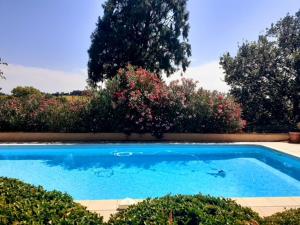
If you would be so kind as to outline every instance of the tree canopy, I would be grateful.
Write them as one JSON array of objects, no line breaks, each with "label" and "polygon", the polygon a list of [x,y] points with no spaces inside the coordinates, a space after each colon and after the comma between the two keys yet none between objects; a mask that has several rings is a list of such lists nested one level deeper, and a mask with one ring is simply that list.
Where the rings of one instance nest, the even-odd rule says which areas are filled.
[{"label": "tree canopy", "polygon": [[288,85],[290,86],[285,87],[290,91],[290,95],[291,101],[293,105],[293,114],[297,121],[300,121],[300,9],[294,16],[289,14],[285,17],[276,23],[272,24],[271,28],[267,32],[268,36],[277,40],[275,44],[277,45],[282,52],[286,58],[287,63],[286,66],[289,70],[289,79]]},{"label": "tree canopy", "polygon": [[231,86],[231,93],[241,104],[244,111],[243,115],[249,123],[249,127],[256,130],[273,131],[280,131],[291,129],[299,119],[300,107],[299,109],[300,91],[299,92],[300,84],[300,22],[300,11],[293,16],[288,15],[273,25],[267,30],[265,34],[260,36],[257,41],[251,42],[245,42],[239,46],[236,56],[232,56],[227,52],[220,58],[220,63],[225,72],[225,81]]},{"label": "tree canopy", "polygon": [[169,75],[173,73],[180,67],[185,71],[189,64],[188,57],[191,56],[191,48],[188,39],[189,26],[188,22],[189,14],[186,8],[187,0],[107,0],[103,6],[104,12],[103,16],[99,18],[95,31],[91,34],[91,45],[88,51],[89,55],[88,70],[88,81],[93,84],[116,75],[119,68],[125,67],[129,64],[147,69],[148,71],[160,74],[163,72]]}]

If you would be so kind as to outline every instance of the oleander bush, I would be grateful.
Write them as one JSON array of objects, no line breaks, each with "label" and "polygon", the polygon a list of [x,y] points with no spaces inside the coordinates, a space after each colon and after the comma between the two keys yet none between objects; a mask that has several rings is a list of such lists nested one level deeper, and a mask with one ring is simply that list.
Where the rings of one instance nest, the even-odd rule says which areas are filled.
[{"label": "oleander bush", "polygon": [[226,133],[237,132],[244,128],[246,124],[244,120],[241,119],[241,108],[231,97],[215,91],[208,91],[201,88],[197,90],[197,83],[190,79],[183,79],[180,81],[174,81],[170,83],[169,87],[171,103],[168,114],[173,124],[171,131],[176,132],[214,133]]},{"label": "oleander bush", "polygon": [[112,216],[108,222],[109,225],[140,225],[144,224],[159,225],[168,225],[172,224],[177,225],[196,225],[200,224],[207,225],[223,225],[227,224],[234,225],[256,225],[260,223],[260,218],[257,213],[248,208],[241,207],[231,200],[200,195],[190,196],[178,195],[176,196],[168,196],[160,198],[148,199],[136,205],[131,206],[127,209]]},{"label": "oleander bush", "polygon": [[12,95],[0,98],[0,131],[82,132],[107,132],[144,133],[148,132],[160,137],[165,132],[231,133],[241,131],[246,124],[241,118],[241,108],[231,97],[217,92],[207,91],[197,87],[197,83],[188,79],[172,82],[168,85],[157,76],[143,69],[130,66],[119,70],[117,76],[107,81],[105,87],[92,92],[88,92],[80,98],[76,97],[59,97],[43,93],[31,87],[15,88]]},{"label": "oleander bush", "polygon": [[46,191],[41,187],[36,187],[17,180],[0,177],[0,224],[6,225],[7,224],[14,224],[18,225],[25,224],[31,224],[42,225],[46,224],[85,225],[99,225],[104,224],[102,221],[102,217],[100,217],[95,214],[88,211],[84,207],[77,203],[75,203],[69,195],[61,193],[57,191]]},{"label": "oleander bush", "polygon": [[116,114],[122,118],[119,129],[129,133],[138,131],[139,132],[151,132],[154,134],[160,134],[169,131],[171,126],[170,121],[167,117],[169,105],[172,101],[169,97],[168,89],[167,85],[154,74],[140,68],[136,69],[129,65],[126,69],[120,69],[115,77],[107,83],[107,89],[111,91],[112,105]]},{"label": "oleander bush", "polygon": [[300,223],[300,208],[296,209],[293,209],[287,210],[283,212],[277,213],[268,217],[264,218],[263,225],[299,225]]},{"label": "oleander bush", "polygon": [[59,98],[50,96],[32,94],[20,97],[11,96],[1,99],[0,100],[0,130],[5,131],[54,131],[58,132],[85,131],[85,123],[84,119],[86,115],[86,109],[88,102],[80,99],[68,100],[64,98]]},{"label": "oleander bush", "polygon": [[159,136],[166,132],[194,132],[229,133],[241,131],[246,124],[241,118],[241,108],[231,97],[215,91],[212,92],[197,88],[197,83],[191,80],[187,79],[172,82],[168,85],[155,75],[140,68],[137,69],[129,65],[126,69],[120,69],[117,75],[113,79],[108,81],[105,89],[101,90],[92,101],[89,118],[92,122],[90,127],[94,131],[108,131],[125,132],[129,133],[134,132],[142,133],[149,132],[157,136]]}]

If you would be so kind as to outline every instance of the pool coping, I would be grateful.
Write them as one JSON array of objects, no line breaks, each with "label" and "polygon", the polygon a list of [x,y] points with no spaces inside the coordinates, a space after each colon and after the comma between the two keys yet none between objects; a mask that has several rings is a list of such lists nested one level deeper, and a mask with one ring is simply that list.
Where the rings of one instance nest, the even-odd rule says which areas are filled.
[{"label": "pool coping", "polygon": [[61,142],[25,142],[21,143],[17,142],[0,142],[0,146],[9,145],[34,145],[32,146],[39,145],[76,145],[80,144],[84,145],[107,144],[158,144],[183,144],[204,145],[211,145],[209,144],[218,145],[244,145],[261,146],[269,148],[295,157],[300,158],[300,144],[291,143],[284,141],[282,142],[215,142],[208,142],[204,143],[194,142],[143,142],[111,142],[113,143],[107,142],[94,142],[90,143],[84,142],[76,142],[72,143],[72,142],[67,143]]},{"label": "pool coping", "polygon": [[[300,208],[300,196],[298,197],[254,197],[232,198],[234,200],[239,204],[245,207],[249,207],[264,217],[279,212],[281,212],[287,209],[296,208]],[[75,201],[86,207],[90,211],[94,212],[104,217],[104,220],[108,220],[111,214],[116,213],[120,208],[123,209],[142,200],[140,199],[121,199],[117,200],[85,200]],[[273,150],[287,154],[295,157],[300,158],[300,144],[294,144],[286,142],[239,142],[217,143],[187,143],[186,144],[208,144],[229,145],[250,145],[261,146],[273,149]],[[34,145],[61,144],[65,145],[66,143],[57,142],[53,143],[13,143],[0,143],[0,145]],[[179,142],[178,144],[184,144],[186,143]],[[176,141],[171,143],[177,144]],[[70,142],[69,145],[73,145]]]}]

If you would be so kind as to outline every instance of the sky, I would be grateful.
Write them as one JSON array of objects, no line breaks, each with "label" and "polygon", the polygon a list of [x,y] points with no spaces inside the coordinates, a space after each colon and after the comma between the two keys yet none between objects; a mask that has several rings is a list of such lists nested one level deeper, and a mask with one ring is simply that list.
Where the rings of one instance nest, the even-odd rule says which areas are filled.
[{"label": "sky", "polygon": [[[95,27],[96,19],[103,14],[101,5],[105,0],[0,0],[0,57],[10,65],[1,67],[6,76],[6,80],[0,80],[1,91],[7,93],[16,86],[33,86],[45,92],[69,91],[86,88],[87,66],[88,57],[87,50],[90,45],[90,36]],[[263,33],[272,23],[285,16],[288,12],[293,14],[300,9],[300,0],[188,0],[188,9],[190,13],[190,28],[189,38],[192,48],[191,65],[183,77],[192,78],[199,81],[199,85],[207,89],[226,92],[229,88],[223,80],[224,76],[223,72],[219,65],[219,58],[227,51],[234,55],[237,50],[238,44],[246,40],[252,41],[257,39],[258,35]],[[175,73],[168,81],[180,78],[179,73]]]}]

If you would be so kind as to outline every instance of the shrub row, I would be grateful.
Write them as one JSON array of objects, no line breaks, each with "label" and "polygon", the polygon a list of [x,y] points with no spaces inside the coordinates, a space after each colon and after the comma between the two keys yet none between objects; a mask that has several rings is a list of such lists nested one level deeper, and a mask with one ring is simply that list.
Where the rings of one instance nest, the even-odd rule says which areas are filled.
[{"label": "shrub row", "polygon": [[92,213],[87,211],[84,207],[77,203],[73,202],[73,200],[69,195],[54,191],[47,192],[41,187],[36,187],[14,179],[2,178],[0,176],[0,224],[6,225],[11,224],[21,225],[22,224],[33,224],[37,225],[52,224],[70,224],[99,225],[103,224],[102,218]]},{"label": "shrub row", "polygon": [[293,225],[300,224],[300,209],[293,209],[264,218],[260,218],[257,213],[248,208],[242,207],[231,200],[200,195],[188,196],[183,195],[171,196],[167,196],[160,198],[148,199],[119,212],[111,217],[107,223],[103,222],[102,217],[88,211],[84,207],[77,203],[73,202],[72,198],[66,194],[63,194],[57,191],[46,191],[41,187],[36,187],[17,180],[0,177],[0,224],[34,224],[39,225],[46,224],[83,225],[142,225],[146,224],[157,225],[196,225],[200,224],[207,225]]},{"label": "shrub row", "polygon": [[245,124],[241,117],[241,110],[239,105],[229,96],[216,92],[212,92],[197,88],[196,82],[189,80],[173,81],[168,85],[162,81],[155,75],[144,70],[129,66],[125,69],[120,69],[118,73],[113,79],[106,82],[106,87],[96,91],[90,91],[83,97],[57,97],[50,95],[44,95],[33,89],[16,88],[11,96],[0,98],[0,131],[39,131],[70,132],[123,132],[127,133],[136,132],[140,133],[149,132],[159,136],[165,132],[198,132],[227,133],[240,131]]}]

